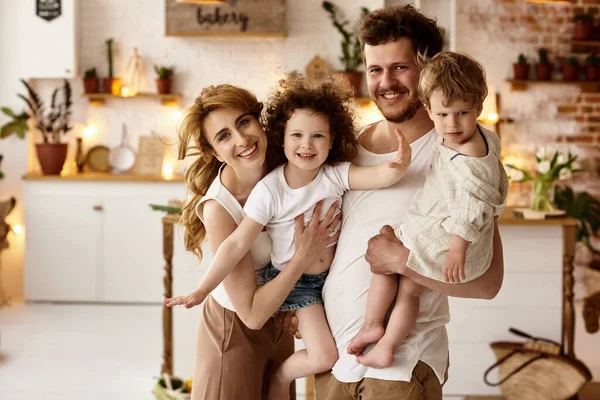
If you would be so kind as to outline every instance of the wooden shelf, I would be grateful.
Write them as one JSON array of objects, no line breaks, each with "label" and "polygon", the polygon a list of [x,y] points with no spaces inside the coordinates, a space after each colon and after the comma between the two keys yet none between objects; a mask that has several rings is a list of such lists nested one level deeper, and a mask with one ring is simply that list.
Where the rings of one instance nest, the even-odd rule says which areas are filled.
[{"label": "wooden shelf", "polygon": [[23,180],[30,181],[72,181],[115,182],[184,182],[184,178],[181,176],[175,176],[171,179],[167,179],[161,175],[135,175],[131,173],[115,174],[117,173],[108,173],[88,172],[76,174],[50,175],[46,175],[36,172],[29,172],[22,177]]},{"label": "wooden shelf", "polygon": [[507,82],[509,82],[511,86],[511,90],[516,91],[521,91],[526,90],[527,86],[531,84],[545,84],[568,85],[576,85],[580,87],[583,92],[600,92],[600,81],[574,81],[552,80],[545,81],[531,80],[520,80],[508,79]]},{"label": "wooden shelf", "polygon": [[92,105],[104,105],[106,100],[111,98],[130,99],[137,99],[141,98],[152,99],[159,99],[162,105],[167,106],[177,105],[182,96],[177,93],[166,94],[148,93],[139,93],[134,96],[126,96],[114,95],[107,93],[83,93],[82,96],[87,97]]},{"label": "wooden shelf", "polygon": [[572,45],[581,46],[600,47],[600,40],[580,40],[572,39],[571,42]]}]

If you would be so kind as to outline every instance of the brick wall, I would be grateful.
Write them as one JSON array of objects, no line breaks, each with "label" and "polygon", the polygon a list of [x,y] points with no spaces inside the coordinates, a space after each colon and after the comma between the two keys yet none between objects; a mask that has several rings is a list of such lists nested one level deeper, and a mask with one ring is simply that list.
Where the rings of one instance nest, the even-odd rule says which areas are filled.
[{"label": "brick wall", "polygon": [[[600,186],[596,185],[600,160],[600,93],[584,93],[575,85],[538,84],[528,85],[525,91],[513,91],[506,80],[513,77],[512,66],[520,52],[524,54],[532,64],[538,62],[537,49],[544,46],[548,51],[551,62],[555,65],[552,79],[561,79],[559,66],[567,57],[576,56],[582,63],[590,50],[571,46],[574,24],[571,19],[575,14],[586,11],[597,16],[596,23],[600,25],[600,0],[573,0],[572,4],[534,4],[521,0],[459,0],[457,18],[457,50],[469,53],[482,62],[486,69],[490,86],[501,95],[501,116],[512,118],[515,123],[502,125],[502,141],[506,156],[529,160],[537,147],[547,145],[568,149],[579,154],[581,163],[588,170],[572,183],[600,194]],[[517,189],[511,201],[522,203],[527,197]]]}]

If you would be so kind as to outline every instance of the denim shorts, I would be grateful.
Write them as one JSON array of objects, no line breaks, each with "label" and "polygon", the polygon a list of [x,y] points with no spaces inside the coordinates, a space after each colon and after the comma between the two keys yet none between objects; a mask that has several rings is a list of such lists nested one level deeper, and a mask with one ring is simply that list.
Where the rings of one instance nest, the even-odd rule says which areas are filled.
[{"label": "denim shorts", "polygon": [[[322,295],[322,290],[329,271],[322,272],[324,273],[314,275],[312,274],[303,274],[295,284],[292,290],[278,310],[281,312],[293,311],[316,304],[323,304]],[[265,268],[265,281],[268,282],[274,279],[280,272],[270,264]]]}]

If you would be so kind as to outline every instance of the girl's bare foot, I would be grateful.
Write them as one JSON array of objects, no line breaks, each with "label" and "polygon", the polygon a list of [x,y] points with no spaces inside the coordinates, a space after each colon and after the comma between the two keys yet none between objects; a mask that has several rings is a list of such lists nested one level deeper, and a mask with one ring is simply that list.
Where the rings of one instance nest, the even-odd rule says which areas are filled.
[{"label": "girl's bare foot", "polygon": [[357,361],[361,364],[367,366],[375,368],[385,368],[389,367],[393,364],[395,348],[384,344],[380,340],[377,344],[366,353],[357,357]]},{"label": "girl's bare foot", "polygon": [[385,332],[383,325],[373,324],[368,326],[364,325],[357,334],[351,341],[347,349],[348,353],[353,355],[360,356],[368,344],[377,342],[378,340],[382,338]]},{"label": "girl's bare foot", "polygon": [[277,373],[275,373],[270,381],[269,387],[268,400],[290,400],[290,382],[285,382],[279,377]]}]

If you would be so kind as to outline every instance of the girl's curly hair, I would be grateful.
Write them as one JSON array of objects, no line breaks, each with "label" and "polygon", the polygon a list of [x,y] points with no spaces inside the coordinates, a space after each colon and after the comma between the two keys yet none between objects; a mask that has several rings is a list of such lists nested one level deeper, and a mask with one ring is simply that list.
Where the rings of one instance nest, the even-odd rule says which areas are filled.
[{"label": "girl's curly hair", "polygon": [[335,75],[327,80],[311,81],[299,74],[292,74],[280,81],[278,87],[270,96],[267,102],[265,117],[265,130],[268,140],[268,146],[267,159],[269,170],[286,162],[283,146],[286,124],[296,109],[308,109],[328,118],[330,131],[332,138],[332,147],[325,162],[332,165],[342,161],[351,161],[357,153],[357,142],[354,123],[354,113],[350,105],[350,101],[353,96],[353,92],[347,80],[339,75]]}]

